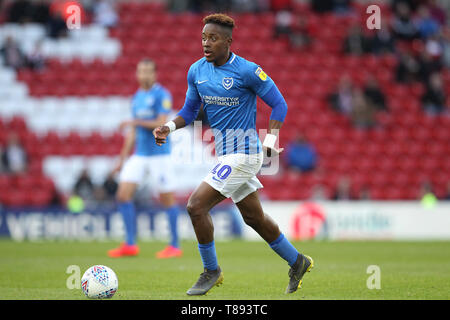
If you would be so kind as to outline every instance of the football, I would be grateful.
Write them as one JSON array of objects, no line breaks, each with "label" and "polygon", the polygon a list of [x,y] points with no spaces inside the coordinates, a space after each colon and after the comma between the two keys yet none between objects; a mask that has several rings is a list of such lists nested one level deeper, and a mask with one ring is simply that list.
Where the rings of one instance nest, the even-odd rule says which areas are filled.
[{"label": "football", "polygon": [[87,297],[93,299],[98,299],[111,298],[116,292],[118,288],[118,279],[114,271],[110,268],[106,266],[100,265],[96,265],[87,269],[83,275],[81,281],[81,286],[82,290]]}]

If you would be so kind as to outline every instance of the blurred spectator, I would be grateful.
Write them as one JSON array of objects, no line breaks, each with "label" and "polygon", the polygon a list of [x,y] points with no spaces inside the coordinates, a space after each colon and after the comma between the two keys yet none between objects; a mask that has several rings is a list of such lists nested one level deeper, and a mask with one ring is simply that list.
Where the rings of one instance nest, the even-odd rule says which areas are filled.
[{"label": "blurred spectator", "polygon": [[437,198],[434,193],[430,182],[428,181],[424,181],[421,186],[420,194],[420,198],[418,199],[422,202],[421,203],[424,208],[429,209],[433,208],[436,204],[437,202]]},{"label": "blurred spectator", "polygon": [[351,191],[351,182],[349,177],[344,176],[339,179],[339,180],[337,184],[336,189],[332,197],[332,200],[354,200],[354,197]]},{"label": "blurred spectator", "polygon": [[310,2],[312,10],[316,12],[317,13],[324,13],[328,12],[333,11],[334,7],[334,0],[310,0]]},{"label": "blurred spectator", "polygon": [[118,188],[118,184],[114,177],[113,173],[109,173],[102,185],[107,200],[114,200]]},{"label": "blurred spectator", "polygon": [[308,22],[306,16],[307,15],[298,15],[292,26],[292,32],[290,36],[290,44],[291,48],[296,49],[301,49],[306,47],[310,44],[312,39],[310,33],[308,26]]},{"label": "blurred spectator", "polygon": [[292,31],[293,17],[294,19],[292,12],[288,9],[283,9],[281,10],[276,12],[275,17],[274,34],[274,38],[278,39],[277,38],[285,36],[285,37],[290,38],[291,35],[293,30]]},{"label": "blurred spectator", "polygon": [[74,193],[75,194],[70,195],[67,200],[67,208],[70,212],[74,214],[78,214],[82,212],[85,208],[85,203],[82,197],[81,198],[78,194]]},{"label": "blurred spectator", "polygon": [[289,8],[292,8],[292,4],[293,0],[270,0],[270,9],[275,12]]},{"label": "blurred spectator", "polygon": [[447,15],[445,10],[439,5],[438,0],[428,0],[428,7],[430,11],[430,13],[434,20],[438,22],[440,26],[442,26],[446,25]]},{"label": "blurred spectator", "polygon": [[2,158],[3,167],[5,168],[7,172],[14,174],[19,174],[25,172],[27,167],[27,156],[26,152],[24,148],[20,143],[18,135],[14,133],[10,133],[8,136],[6,145],[3,151]]},{"label": "blurred spectator", "polygon": [[416,22],[418,32],[422,38],[422,39],[426,39],[431,36],[435,35],[439,30],[439,25],[437,21],[431,16],[429,8],[425,5],[421,5],[418,9],[417,15],[418,15]]},{"label": "blurred spectator", "polygon": [[51,0],[35,0],[31,1],[27,0],[17,0],[12,2],[9,8],[7,15],[7,22],[20,23],[34,22],[36,23],[47,24],[49,20],[50,16],[49,9],[49,5]]},{"label": "blurred spectator", "polygon": [[46,58],[43,52],[42,47],[42,40],[36,42],[35,46],[33,49],[27,57],[28,62],[28,66],[32,69],[36,71],[41,71],[45,68],[46,62]]},{"label": "blurred spectator", "polygon": [[350,114],[352,111],[353,87],[353,83],[348,75],[345,75],[340,78],[337,91],[331,94],[328,99],[333,109],[338,112],[345,114]]},{"label": "blurred spectator", "polygon": [[420,66],[417,60],[408,52],[400,53],[399,62],[396,71],[396,80],[401,83],[410,83],[418,80],[419,78]]},{"label": "blurred spectator", "polygon": [[416,39],[419,35],[417,28],[413,21],[412,17],[412,13],[410,7],[404,2],[398,2],[396,6],[396,14],[392,22],[392,29],[396,39],[401,40],[411,40]]},{"label": "blurred spectator", "polygon": [[372,128],[376,125],[375,116],[375,111],[373,105],[367,101],[364,94],[362,90],[358,88],[353,91],[352,107],[351,118],[353,124],[356,128],[363,129],[367,129]]},{"label": "blurred spectator", "polygon": [[9,8],[8,15],[8,22],[17,23],[23,23],[32,21],[32,15],[33,7],[30,1],[28,0],[17,0],[12,2]]},{"label": "blurred spectator", "polygon": [[50,19],[50,15],[49,0],[36,0],[33,5],[32,14],[33,22],[40,23],[46,25]]},{"label": "blurred spectator", "polygon": [[298,170],[302,172],[310,171],[316,168],[318,159],[317,153],[312,143],[308,142],[306,138],[303,134],[299,134],[295,139],[295,140],[288,145],[286,154],[287,158],[287,166],[291,169]]},{"label": "blurred spectator", "polygon": [[312,189],[312,191],[310,199],[315,201],[328,200],[328,193],[324,185],[320,184],[316,184]]},{"label": "blurred spectator", "polygon": [[440,59],[436,58],[435,58],[426,50],[422,50],[420,53],[418,60],[419,66],[418,80],[425,84],[429,81],[430,77],[433,73],[437,73],[441,71],[442,67]]},{"label": "blurred spectator", "polygon": [[434,115],[442,113],[446,108],[446,96],[444,91],[443,84],[441,77],[439,73],[435,73],[430,76],[430,80],[426,88],[426,90],[422,98],[423,109],[427,114]]},{"label": "blurred spectator", "polygon": [[369,81],[364,91],[358,88],[354,88],[353,84],[348,76],[344,75],[340,80],[337,91],[329,95],[328,100],[334,110],[350,117],[352,124],[356,127],[362,129],[366,129],[374,127],[376,125],[375,114],[377,110],[385,110],[384,96],[378,86],[377,82],[373,79]]},{"label": "blurred spectator", "polygon": [[359,25],[355,25],[350,28],[349,33],[345,39],[343,47],[344,52],[348,54],[361,55],[370,52],[371,48],[370,47],[370,42],[368,38],[363,34],[362,29]]},{"label": "blurred spectator", "polygon": [[448,27],[442,32],[442,36],[443,42],[442,40],[443,50],[443,62],[446,68],[450,68],[450,28]]},{"label": "blurred spectator", "polygon": [[359,200],[366,201],[371,200],[371,193],[369,187],[367,185],[363,185],[359,191]]},{"label": "blurred spectator", "polygon": [[26,58],[16,42],[12,37],[8,36],[5,41],[4,45],[0,50],[0,54],[2,55],[3,59],[5,65],[13,68],[17,70],[25,66],[26,62]]},{"label": "blurred spectator", "polygon": [[387,111],[386,100],[384,93],[381,90],[379,86],[378,82],[375,77],[371,76],[370,76],[366,83],[365,87],[364,88],[364,94],[368,102],[372,104],[375,108],[376,111]]},{"label": "blurred spectator", "polygon": [[94,17],[94,22],[100,25],[108,28],[116,26],[118,22],[118,15],[114,3],[109,0],[96,0],[93,7]]},{"label": "blurred spectator", "polygon": [[257,12],[264,9],[259,7],[260,2],[264,7],[265,5],[265,10],[268,10],[270,5],[268,0],[257,1],[241,0],[231,0],[233,1],[225,0],[213,0],[214,6],[214,12],[227,12],[231,11],[240,12],[252,11]]},{"label": "blurred spectator", "polygon": [[447,200],[450,200],[450,180],[447,184],[447,188],[445,198],[443,199]]},{"label": "blurred spectator", "polygon": [[285,7],[283,3],[289,3],[293,0],[272,0],[274,1],[266,0],[203,0],[191,0],[187,1],[177,0],[169,0],[169,8],[175,12],[181,12],[187,10],[198,13],[205,12],[227,12],[231,11],[236,13],[241,12],[251,12],[255,13],[260,12],[267,11],[270,7],[271,2],[281,3],[283,9]]},{"label": "blurred spectator", "polygon": [[4,149],[2,145],[0,143],[0,176],[3,173],[7,172],[6,162]]},{"label": "blurred spectator", "polygon": [[352,0],[333,0],[333,11],[337,14],[347,14],[351,12],[351,4]]},{"label": "blurred spectator", "polygon": [[204,4],[205,1],[199,0],[189,0],[188,2],[188,6],[189,10],[198,13],[204,11],[204,9],[203,11],[205,5]]},{"label": "blurred spectator", "polygon": [[[265,1],[243,0],[233,0],[232,3],[231,9],[235,12],[257,12],[261,11],[261,9],[260,5],[265,5],[268,3],[264,4]],[[212,11],[221,12],[229,8],[229,5],[226,3],[230,1],[222,0],[217,0],[213,1],[214,6]]]},{"label": "blurred spectator", "polygon": [[398,4],[401,3],[402,3],[408,6],[408,7],[411,11],[415,11],[418,5],[418,2],[423,0],[391,0],[391,7],[392,11],[396,14],[398,14]]},{"label": "blurred spectator", "polygon": [[107,198],[105,190],[101,187],[103,186],[94,186],[93,192],[92,196],[95,204],[99,204],[103,205],[107,203],[105,202],[109,202],[110,199]]},{"label": "blurred spectator", "polygon": [[87,200],[91,199],[93,196],[94,186],[90,177],[87,170],[85,169],[84,168],[74,186],[74,194],[80,196],[82,199]]},{"label": "blurred spectator", "polygon": [[63,197],[58,191],[56,188],[53,188],[52,195],[50,199],[49,204],[51,206],[61,206],[63,203]]},{"label": "blurred spectator", "polygon": [[[256,5],[256,9],[255,13],[259,13],[266,12],[270,11],[271,7],[271,0],[257,0],[255,1]],[[226,12],[229,11],[226,6],[224,11],[223,9],[222,12]],[[226,4],[229,1],[225,0],[220,0]],[[288,1],[292,1],[290,0],[285,0]]]},{"label": "blurred spectator", "polygon": [[429,37],[425,42],[425,46],[424,50],[434,59],[437,60],[441,60],[442,58],[444,48],[444,44],[445,40],[442,32],[441,32]]},{"label": "blurred spectator", "polygon": [[189,1],[183,0],[168,0],[168,7],[171,12],[176,13],[180,13],[189,10]]},{"label": "blurred spectator", "polygon": [[382,20],[381,24],[380,29],[376,31],[374,35],[370,40],[370,44],[371,52],[378,55],[389,53],[393,53],[395,50],[395,40],[393,36],[389,26]]},{"label": "blurred spectator", "polygon": [[47,26],[48,32],[48,36],[55,39],[57,38],[61,38],[67,36],[67,27],[66,22],[63,18],[62,12],[58,9],[61,9],[57,7],[50,11],[50,17]]}]

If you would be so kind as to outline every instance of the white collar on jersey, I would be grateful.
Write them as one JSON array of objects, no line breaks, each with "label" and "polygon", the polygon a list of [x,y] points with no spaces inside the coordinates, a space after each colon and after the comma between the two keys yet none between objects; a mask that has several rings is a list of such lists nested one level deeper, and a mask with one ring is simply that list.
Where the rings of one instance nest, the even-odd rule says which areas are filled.
[{"label": "white collar on jersey", "polygon": [[232,57],[229,63],[229,64],[233,64],[232,63],[236,57],[237,56],[233,53],[232,52]]}]

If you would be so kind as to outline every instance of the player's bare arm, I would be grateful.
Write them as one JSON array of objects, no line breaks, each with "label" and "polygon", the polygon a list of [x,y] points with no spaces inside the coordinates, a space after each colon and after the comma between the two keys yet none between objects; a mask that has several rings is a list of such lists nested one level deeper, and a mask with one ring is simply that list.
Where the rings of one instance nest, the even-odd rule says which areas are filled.
[{"label": "player's bare arm", "polygon": [[134,128],[127,132],[124,143],[119,156],[119,160],[113,170],[114,173],[117,173],[122,168],[123,164],[128,157],[130,155],[135,143],[136,137],[136,133]]}]

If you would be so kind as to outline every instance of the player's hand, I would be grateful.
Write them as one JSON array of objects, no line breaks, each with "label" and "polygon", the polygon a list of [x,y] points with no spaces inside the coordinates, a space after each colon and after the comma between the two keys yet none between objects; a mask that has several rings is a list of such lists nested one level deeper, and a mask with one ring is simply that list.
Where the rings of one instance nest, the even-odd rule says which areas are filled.
[{"label": "player's hand", "polygon": [[113,176],[114,175],[118,173],[118,171],[119,173],[123,165],[123,161],[122,159],[118,161],[115,165],[112,171]]},{"label": "player's hand", "polygon": [[285,148],[280,148],[278,149],[274,148],[270,148],[263,146],[263,150],[265,155],[268,157],[275,157],[279,155],[284,149]]},{"label": "player's hand", "polygon": [[165,143],[166,143],[167,137],[169,135],[170,131],[169,127],[165,126],[160,126],[153,130],[153,134],[155,138],[156,144],[160,146]]}]

